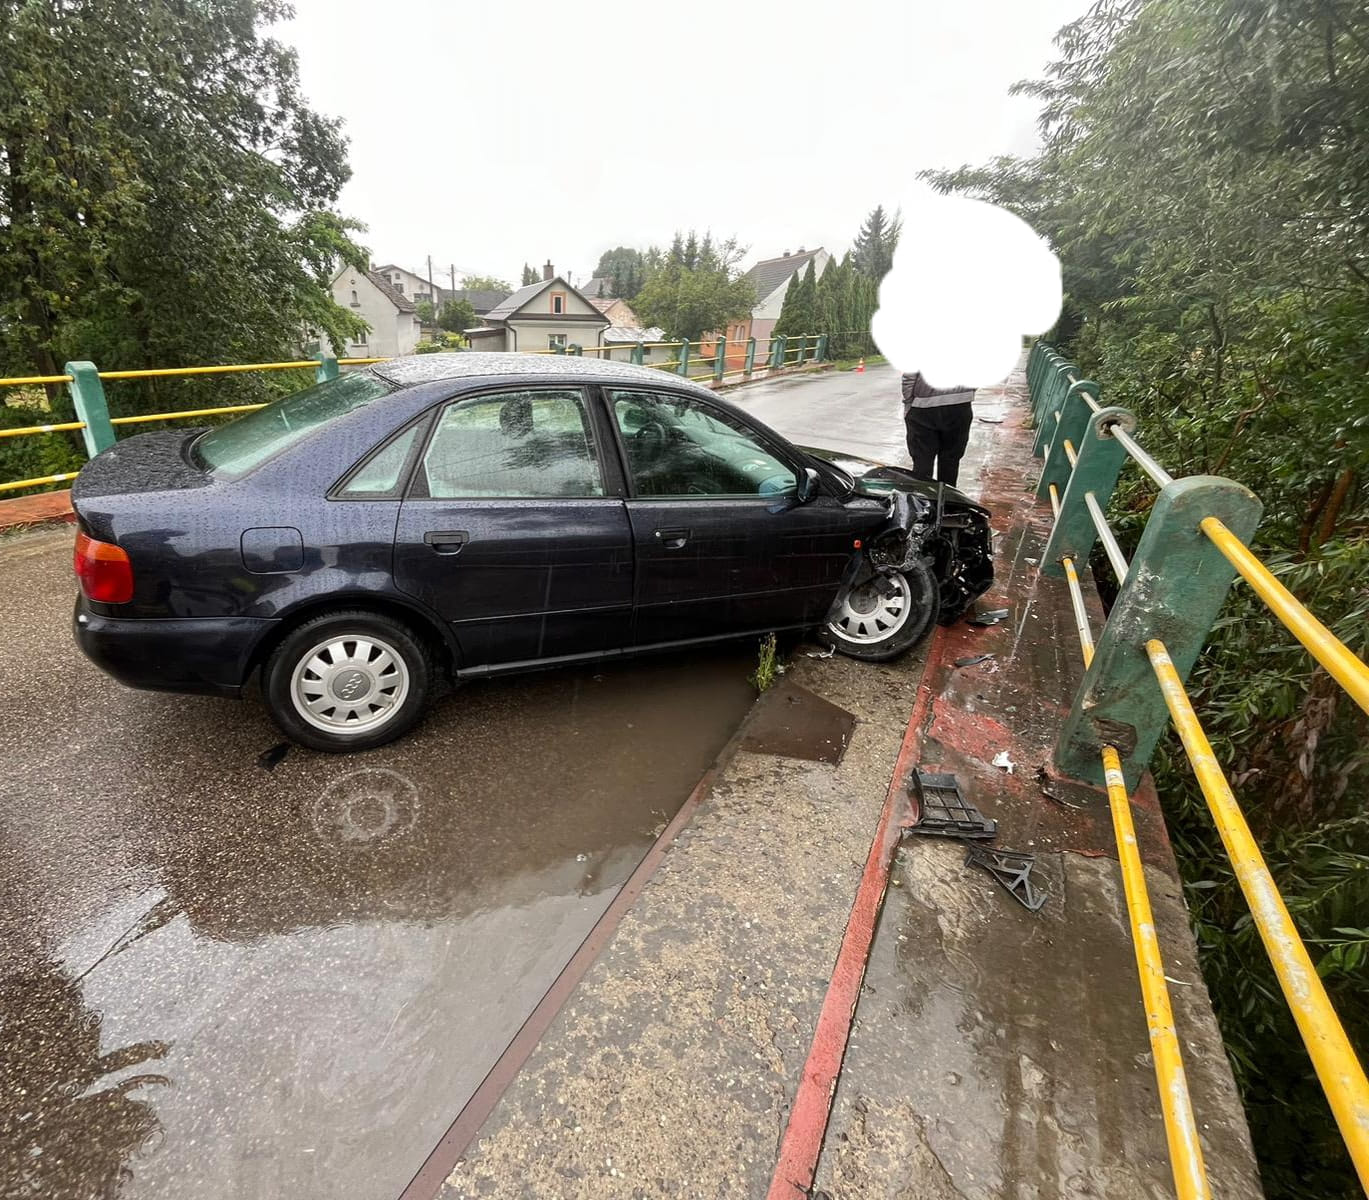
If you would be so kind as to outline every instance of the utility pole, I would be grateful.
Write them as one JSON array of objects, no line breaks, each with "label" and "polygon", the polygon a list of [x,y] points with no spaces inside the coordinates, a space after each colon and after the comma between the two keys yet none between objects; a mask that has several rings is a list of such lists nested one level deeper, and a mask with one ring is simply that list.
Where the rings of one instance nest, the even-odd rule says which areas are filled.
[{"label": "utility pole", "polygon": [[434,312],[434,323],[436,323],[436,290],[433,282],[432,261],[430,253],[427,257],[427,275],[429,286],[429,303],[433,306]]},{"label": "utility pole", "polygon": [[454,264],[449,264],[449,270],[451,289],[450,289],[454,294],[456,290],[455,281],[455,271]]}]

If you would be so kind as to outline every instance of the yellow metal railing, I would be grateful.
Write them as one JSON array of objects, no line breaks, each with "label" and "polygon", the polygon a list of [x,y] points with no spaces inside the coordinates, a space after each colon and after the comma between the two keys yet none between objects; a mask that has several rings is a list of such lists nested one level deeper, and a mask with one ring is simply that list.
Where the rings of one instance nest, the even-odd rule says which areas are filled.
[{"label": "yellow metal railing", "polygon": [[[1152,636],[1143,645],[1170,718],[1180,738],[1362,1185],[1369,1194],[1369,1082],[1204,732],[1165,643]],[[1101,753],[1127,900],[1176,1185],[1181,1200],[1209,1195],[1152,919],[1139,862],[1120,755],[1114,746],[1102,745]],[[1100,406],[1054,352],[1036,349],[1029,371],[1038,423],[1054,418],[1053,436],[1047,441],[1042,427],[1037,445],[1046,445],[1047,493],[1059,532],[1063,499],[1055,478],[1076,479],[1083,455],[1061,432],[1069,406],[1086,403],[1092,415],[1082,448],[1096,454],[1100,436],[1113,439],[1163,493],[1177,482],[1136,440],[1121,418],[1098,417]],[[1186,528],[1203,534],[1307,650],[1367,713],[1369,709],[1369,667],[1298,601],[1221,518],[1207,514]],[[1097,495],[1070,482],[1065,495],[1081,500],[1120,584],[1131,584],[1131,566],[1119,547]],[[1073,555],[1059,557],[1070,592],[1086,666],[1093,659],[1094,647]],[[1063,370],[1070,387],[1061,408],[1053,408],[1052,394],[1065,386],[1055,381]],[[1051,466],[1055,437],[1069,466],[1065,473]]]}]

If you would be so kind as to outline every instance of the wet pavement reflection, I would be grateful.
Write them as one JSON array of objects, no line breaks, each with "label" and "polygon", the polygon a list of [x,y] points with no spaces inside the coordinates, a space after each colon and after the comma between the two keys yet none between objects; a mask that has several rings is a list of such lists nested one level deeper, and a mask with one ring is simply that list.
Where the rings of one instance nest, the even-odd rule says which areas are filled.
[{"label": "wet pavement reflection", "polygon": [[0,1032],[0,1194],[8,1197],[337,1196],[396,1196],[751,706],[750,647],[472,685],[443,700],[415,735],[369,755],[342,757],[286,749],[257,705],[127,692],[84,663],[69,640],[71,531],[57,530],[0,542],[0,571],[27,604],[7,617],[0,672],[13,707],[0,729]]}]

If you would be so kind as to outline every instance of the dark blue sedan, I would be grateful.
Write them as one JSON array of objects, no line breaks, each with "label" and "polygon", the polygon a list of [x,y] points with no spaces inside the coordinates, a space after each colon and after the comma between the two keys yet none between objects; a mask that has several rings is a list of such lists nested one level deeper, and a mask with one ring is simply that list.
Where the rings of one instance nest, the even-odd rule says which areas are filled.
[{"label": "dark blue sedan", "polygon": [[72,487],[78,523],[75,637],[87,656],[116,678],[136,688],[237,695],[256,678],[275,721],[290,738],[317,749],[339,751],[382,745],[414,725],[435,687],[460,679],[814,626],[843,653],[870,660],[890,659],[920,639],[937,619],[954,620],[993,580],[987,513],[955,490],[919,482],[905,471],[797,447],[702,388],[650,369],[557,356],[465,353],[399,359],[319,384],[215,429],[149,433],[120,443],[88,463]]}]

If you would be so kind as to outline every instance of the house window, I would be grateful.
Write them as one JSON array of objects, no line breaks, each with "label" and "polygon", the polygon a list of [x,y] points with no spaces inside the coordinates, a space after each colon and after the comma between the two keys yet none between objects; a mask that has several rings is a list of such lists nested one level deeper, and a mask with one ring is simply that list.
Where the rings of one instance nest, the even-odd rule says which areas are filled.
[{"label": "house window", "polygon": [[403,280],[397,276],[393,280],[393,286],[399,293],[403,294]]},{"label": "house window", "polygon": [[564,314],[566,310],[566,293],[551,293],[551,310],[553,314],[558,315]]},{"label": "house window", "polygon": [[354,288],[351,292],[351,307],[360,307],[357,291]]},{"label": "house window", "polygon": [[565,349],[567,342],[567,336],[564,334],[551,334],[548,338],[548,348],[553,350],[558,349]]}]

